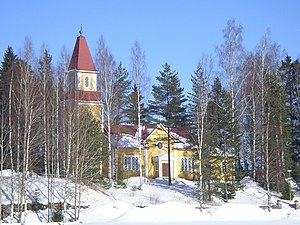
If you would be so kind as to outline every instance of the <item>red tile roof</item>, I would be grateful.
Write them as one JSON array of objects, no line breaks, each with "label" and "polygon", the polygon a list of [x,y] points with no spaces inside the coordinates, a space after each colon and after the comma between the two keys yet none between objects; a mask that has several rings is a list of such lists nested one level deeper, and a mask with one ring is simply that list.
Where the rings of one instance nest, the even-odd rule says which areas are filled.
[{"label": "red tile roof", "polygon": [[[125,134],[133,136],[135,136],[137,133],[138,126],[130,125],[113,125],[115,126],[111,126],[111,134],[116,134],[122,135],[120,134]],[[142,140],[144,140],[150,135],[152,130],[156,128],[156,126],[154,125],[148,125],[146,126],[142,126]]]},{"label": "red tile roof", "polygon": [[[113,125],[115,126],[111,126],[111,134],[127,134],[133,136],[135,136],[137,132],[138,126],[128,125]],[[157,126],[155,125],[148,125],[146,126],[142,126],[142,140],[145,140],[151,134],[153,130],[157,128]],[[188,132],[184,130],[175,128],[171,128],[170,131],[171,132],[176,134],[184,138],[188,138],[189,136]]]},{"label": "red tile roof", "polygon": [[184,138],[189,138],[189,133],[184,129],[172,128],[171,127],[170,132],[172,132]]},{"label": "red tile roof", "polygon": [[69,66],[68,70],[72,70],[74,69],[79,70],[96,71],[90,52],[85,38],[85,37],[81,35],[77,37],[73,52]]},{"label": "red tile roof", "polygon": [[113,125],[115,126],[111,126],[111,134],[127,134],[133,136],[136,134],[138,126],[126,125]]}]

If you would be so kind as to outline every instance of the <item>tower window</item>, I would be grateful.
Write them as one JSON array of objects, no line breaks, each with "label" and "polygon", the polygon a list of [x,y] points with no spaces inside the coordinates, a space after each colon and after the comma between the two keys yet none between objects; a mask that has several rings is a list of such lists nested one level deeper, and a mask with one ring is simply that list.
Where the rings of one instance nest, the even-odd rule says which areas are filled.
[{"label": "tower window", "polygon": [[87,75],[84,79],[84,86],[85,88],[89,88],[90,86],[90,77],[87,77]]}]

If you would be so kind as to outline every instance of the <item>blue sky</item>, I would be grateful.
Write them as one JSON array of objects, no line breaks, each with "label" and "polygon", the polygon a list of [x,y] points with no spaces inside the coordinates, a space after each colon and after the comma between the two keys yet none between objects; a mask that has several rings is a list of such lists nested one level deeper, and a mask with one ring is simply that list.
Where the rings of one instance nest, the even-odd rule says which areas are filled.
[{"label": "blue sky", "polygon": [[126,68],[130,71],[130,64],[131,48],[136,40],[140,43],[142,50],[146,53],[147,72],[153,85],[163,65],[166,62],[170,64],[172,69],[178,72],[183,87],[188,91],[191,85],[190,76],[196,68],[197,63],[203,54],[214,54],[216,46],[223,42],[222,31],[229,19],[235,18],[237,24],[241,24],[244,28],[244,44],[247,51],[252,51],[259,42],[268,27],[271,31],[272,40],[281,45],[294,60],[300,56],[300,1],[296,0],[281,1],[277,0],[163,0],[80,0],[54,0],[48,1],[44,0],[28,0],[24,1],[10,0],[1,2],[0,23],[1,30],[0,47],[0,54],[1,60],[8,45],[12,46],[16,54],[23,46],[26,35],[32,38],[37,58],[39,55],[41,46],[44,41],[53,56],[54,65],[56,64],[60,51],[64,45],[71,52],[82,23],[83,26],[83,34],[86,38],[92,55],[94,56],[98,39],[103,35],[107,45],[117,62],[121,61]]}]

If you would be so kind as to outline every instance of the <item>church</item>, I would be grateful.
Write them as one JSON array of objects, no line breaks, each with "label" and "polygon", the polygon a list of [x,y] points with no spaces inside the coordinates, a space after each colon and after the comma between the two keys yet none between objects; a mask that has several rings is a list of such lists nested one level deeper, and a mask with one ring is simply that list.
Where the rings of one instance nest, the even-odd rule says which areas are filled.
[{"label": "church", "polygon": [[[196,151],[189,142],[189,136],[187,132],[179,129],[171,129],[170,136],[170,159],[168,159],[168,142],[167,144],[168,135],[167,128],[162,124],[142,126],[142,150],[141,154],[139,153],[138,136],[138,127],[131,125],[120,125],[111,127],[112,147],[112,151],[114,152],[113,159],[115,167],[114,170],[121,170],[124,177],[137,176],[141,174],[145,177],[154,178],[167,178],[170,173],[172,178],[182,178],[192,180],[197,179],[197,164],[198,164]],[[95,66],[85,37],[81,34],[77,37],[68,69],[68,79],[69,91],[74,99],[78,102],[80,109],[88,109],[96,120],[101,120],[101,96],[97,86],[98,80],[98,73]],[[216,178],[223,179],[224,175],[222,168],[223,158],[212,157],[211,162],[212,176]],[[103,172],[108,171],[104,167]]]}]

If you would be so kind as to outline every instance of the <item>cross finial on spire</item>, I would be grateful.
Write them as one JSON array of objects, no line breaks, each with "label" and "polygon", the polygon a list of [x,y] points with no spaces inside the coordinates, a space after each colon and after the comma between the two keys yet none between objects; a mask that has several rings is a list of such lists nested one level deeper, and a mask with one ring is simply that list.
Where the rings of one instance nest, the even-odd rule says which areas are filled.
[{"label": "cross finial on spire", "polygon": [[83,32],[82,29],[82,23],[81,25],[79,33],[80,35],[81,36]]}]

